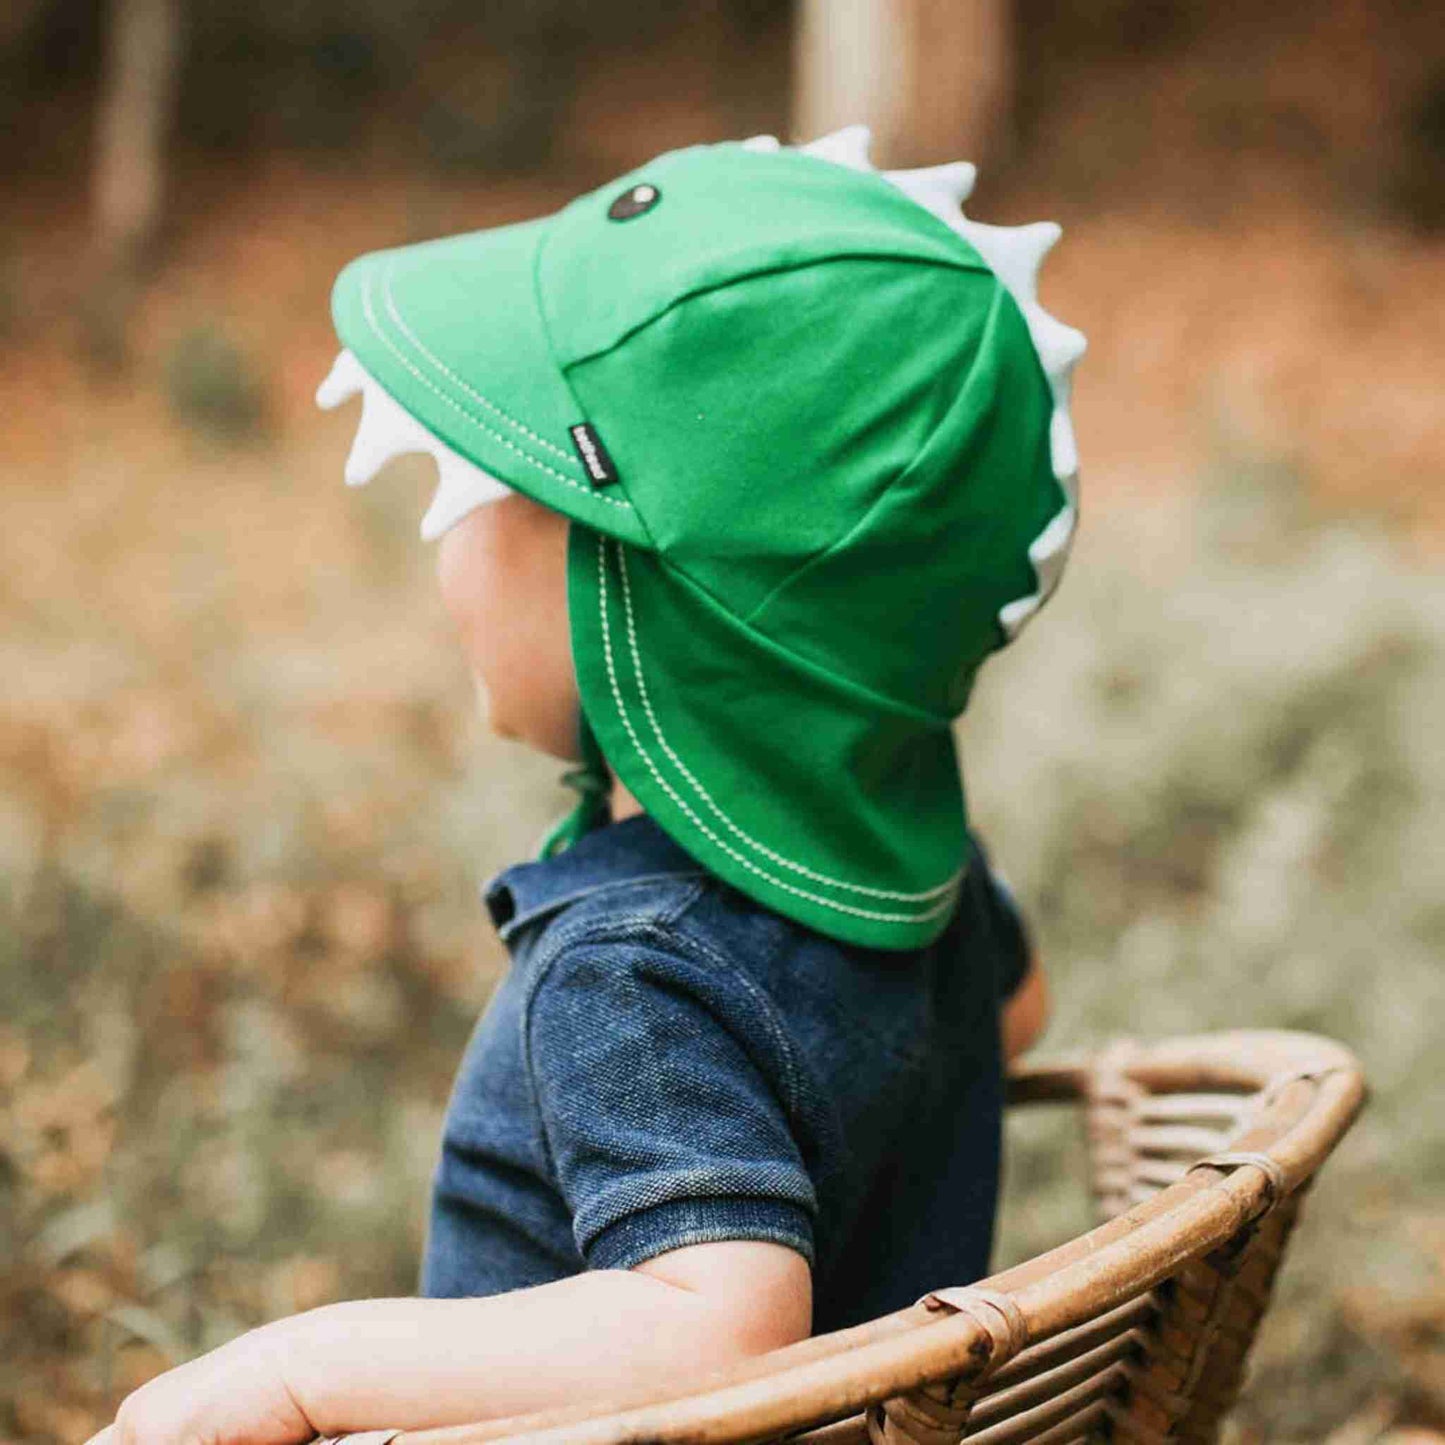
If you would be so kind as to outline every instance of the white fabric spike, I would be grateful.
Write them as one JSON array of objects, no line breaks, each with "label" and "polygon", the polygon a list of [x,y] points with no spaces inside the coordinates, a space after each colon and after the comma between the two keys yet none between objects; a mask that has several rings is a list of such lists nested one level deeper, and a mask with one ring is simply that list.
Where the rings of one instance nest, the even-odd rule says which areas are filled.
[{"label": "white fabric spike", "polygon": [[362,397],[362,413],[344,473],[347,486],[365,485],[392,459],[403,454],[430,454],[438,465],[439,485],[421,525],[423,540],[434,540],[473,509],[504,496],[510,490],[504,483],[454,450],[411,415],[369,374],[351,351],[343,349],[317,393],[318,405],[331,410],[359,392]]},{"label": "white fabric spike", "polygon": [[1030,557],[1038,573],[1042,595],[1047,596],[1056,585],[1063,568],[1076,525],[1076,509],[1071,505],[1060,511],[1029,548]]},{"label": "white fabric spike", "polygon": [[337,356],[328,375],[318,387],[316,394],[317,406],[329,411],[342,404],[363,389],[365,372],[350,349],[344,349]]},{"label": "white fabric spike", "polygon": [[971,193],[976,180],[977,170],[971,163],[959,161],[936,166],[904,170],[884,171],[884,176],[898,188],[945,220],[949,220]]},{"label": "white fabric spike", "polygon": [[1077,511],[1072,499],[1050,522],[1029,547],[1029,558],[1038,579],[1037,589],[1024,597],[1010,602],[1000,610],[999,620],[1008,639],[1012,640],[1030,618],[1034,615],[1057,585],[1066,562],[1077,524]]},{"label": "white fabric spike", "polygon": [[973,244],[1021,306],[1037,304],[1038,270],[1045,256],[1061,236],[1061,228],[1054,222],[1041,222],[1015,227],[989,225],[961,217],[962,225],[957,228]]},{"label": "white fabric spike", "polygon": [[[1075,500],[1078,457],[1069,408],[1072,370],[1087,346],[1082,334],[1058,321],[1037,304],[1037,269],[1061,233],[1056,223],[1043,222],[1021,227],[993,227],[964,216],[960,205],[972,191],[977,171],[967,162],[879,173],[868,157],[872,134],[867,126],[853,124],[799,147],[802,152],[852,169],[879,174],[970,242],[1017,301],[1054,397],[1050,439],[1052,467],[1070,499],[1028,550],[1039,584],[1037,591],[1002,608],[999,619],[1010,638],[1037,609],[1059,579],[1077,523]],[[330,410],[360,392],[363,398],[362,416],[345,472],[348,485],[364,485],[389,459],[404,453],[427,452],[437,460],[440,483],[421,525],[423,538],[433,540],[472,510],[507,493],[507,485],[455,451],[421,425],[372,378],[349,350],[342,350],[317,392],[317,405]],[[741,143],[751,151],[770,152],[782,148],[776,137],[760,134]]]},{"label": "white fabric spike", "polygon": [[[1054,407],[1050,427],[1051,468],[1067,494],[1067,502],[1029,547],[1029,557],[1039,583],[1036,591],[1003,607],[998,617],[1007,637],[1011,638],[1051,593],[1062,571],[1077,524],[1077,449],[1069,410],[1072,371],[1088,345],[1082,334],[1051,316],[1037,303],[1037,273],[1042,260],[1062,234],[1056,222],[1040,222],[1018,227],[996,226],[974,221],[963,213],[961,203],[971,193],[976,173],[969,163],[958,162],[943,166],[879,172],[886,180],[946,223],[972,245],[1018,304],[1051,391]],[[866,128],[853,125],[801,147],[803,152],[858,169],[874,170],[868,160]],[[860,131],[866,133],[861,148],[854,136]]]},{"label": "white fabric spike", "polygon": [[1030,318],[1030,331],[1043,364],[1051,379],[1056,376],[1068,377],[1087,349],[1087,341],[1083,335],[1035,305]]},{"label": "white fabric spike", "polygon": [[1076,494],[1079,465],[1076,440],[1070,414],[1064,406],[1057,406],[1051,417],[1050,436],[1051,458],[1055,474],[1073,500]]},{"label": "white fabric spike", "polygon": [[802,152],[860,171],[875,171],[869,156],[872,137],[871,129],[867,125],[855,124],[840,129],[799,147]]},{"label": "white fabric spike", "polygon": [[401,410],[397,403],[368,379],[362,387],[362,413],[344,469],[345,484],[354,487],[364,485],[373,479],[386,463],[405,452],[428,449],[410,435],[417,424]]},{"label": "white fabric spike", "polygon": [[441,443],[441,452],[434,451],[438,461],[439,484],[421,524],[421,538],[426,541],[436,540],[470,512],[507,494],[508,487]]}]

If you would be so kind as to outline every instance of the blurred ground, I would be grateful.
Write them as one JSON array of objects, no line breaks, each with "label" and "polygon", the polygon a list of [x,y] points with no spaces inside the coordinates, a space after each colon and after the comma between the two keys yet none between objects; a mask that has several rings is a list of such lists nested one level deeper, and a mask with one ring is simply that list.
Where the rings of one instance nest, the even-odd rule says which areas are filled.
[{"label": "blurred ground", "polygon": [[[667,103],[637,113],[599,86],[598,112],[631,119],[588,127],[546,178],[489,179],[277,156],[224,166],[186,162],[163,271],[140,302],[128,372],[98,380],[76,362],[69,321],[85,221],[74,185],[34,174],[7,190],[0,339],[0,664],[0,1372],[0,1441],[78,1442],[155,1371],[271,1316],[346,1296],[413,1289],[429,1172],[452,1068],[501,960],[474,899],[476,880],[527,849],[560,799],[550,767],[486,736],[443,626],[416,526],[431,484],[425,465],[402,463],[361,494],[339,484],[353,419],[314,415],[310,397],[332,354],[324,300],[337,267],[362,248],[535,214],[658,148],[715,134],[721,102],[681,76]],[[1441,589],[1445,247],[1371,211],[1331,212],[1311,192],[1256,180],[1239,210],[1194,212],[1158,187],[1107,204],[1055,184],[1047,156],[993,193],[988,219],[1058,215],[1067,235],[1045,274],[1045,303],[1091,336],[1076,407],[1086,471],[1086,521],[1065,586],[1040,623],[986,674],[963,736],[976,816],[1035,919],[1059,1003],[1045,1048],[1238,1024],[1320,1029],[1361,1052],[1376,1096],[1317,1189],[1259,1352],[1237,1439],[1350,1445],[1445,1428],[1445,1075],[1439,1066],[1445,862],[1445,601]],[[1075,1140],[1046,1122],[1016,1138],[1001,1260],[1053,1243],[1086,1223]]]}]

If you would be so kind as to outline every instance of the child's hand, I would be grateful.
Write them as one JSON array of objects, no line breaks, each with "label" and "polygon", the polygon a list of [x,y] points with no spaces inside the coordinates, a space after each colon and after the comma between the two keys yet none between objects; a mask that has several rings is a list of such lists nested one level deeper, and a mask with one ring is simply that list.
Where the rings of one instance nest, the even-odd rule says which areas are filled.
[{"label": "child's hand", "polygon": [[313,1440],[320,1432],[311,1425],[288,1387],[279,1363],[282,1343],[274,1326],[256,1330],[150,1381],[124,1400],[113,1424],[92,1438],[88,1445],[296,1445]]}]

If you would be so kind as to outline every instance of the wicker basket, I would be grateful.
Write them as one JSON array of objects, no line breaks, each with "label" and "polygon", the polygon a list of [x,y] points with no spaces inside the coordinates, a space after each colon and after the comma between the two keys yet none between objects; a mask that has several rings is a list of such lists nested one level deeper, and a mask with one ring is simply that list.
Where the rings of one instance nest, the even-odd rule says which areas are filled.
[{"label": "wicker basket", "polygon": [[348,1438],[411,1445],[644,1445],[792,1440],[814,1445],[1014,1445],[1082,1445],[1096,1440],[1213,1442],[1239,1388],[1245,1360],[1305,1189],[1364,1101],[1364,1082],[1356,1059],[1336,1043],[1298,1033],[1240,1031],[1147,1044],[1117,1043],[1089,1057],[1025,1067],[1011,1083],[1014,1106],[1070,1101],[1083,1109],[1101,1225],[1077,1239],[972,1286],[940,1289],[909,1309],[774,1352],[653,1400],[600,1402],[509,1421]]}]

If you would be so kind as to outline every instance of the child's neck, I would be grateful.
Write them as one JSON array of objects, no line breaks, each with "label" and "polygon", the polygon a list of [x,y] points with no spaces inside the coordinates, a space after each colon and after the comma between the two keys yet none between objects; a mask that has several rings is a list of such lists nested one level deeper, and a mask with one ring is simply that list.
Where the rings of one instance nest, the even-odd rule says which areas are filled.
[{"label": "child's neck", "polygon": [[618,822],[626,818],[640,814],[644,811],[641,805],[619,779],[614,776],[610,797],[610,810],[613,821]]}]

